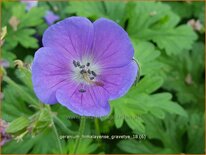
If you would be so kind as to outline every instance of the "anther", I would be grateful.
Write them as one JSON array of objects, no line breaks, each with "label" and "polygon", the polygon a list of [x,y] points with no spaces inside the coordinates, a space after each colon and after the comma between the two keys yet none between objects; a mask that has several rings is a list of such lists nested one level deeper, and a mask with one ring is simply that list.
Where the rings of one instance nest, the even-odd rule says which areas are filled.
[{"label": "anther", "polygon": [[93,80],[94,78],[95,77],[90,77],[90,80]]},{"label": "anther", "polygon": [[79,92],[83,93],[87,91],[83,89],[79,89]]},{"label": "anther", "polygon": [[74,59],[73,61],[73,65],[76,67],[77,67],[77,63]]},{"label": "anther", "polygon": [[81,74],[86,73],[86,70],[84,69],[83,68],[80,72]]},{"label": "anther", "polygon": [[91,71],[92,75],[96,77],[96,73],[93,71]]},{"label": "anther", "polygon": [[86,65],[87,67],[91,65],[90,64],[88,61]]},{"label": "anther", "polygon": [[80,66],[80,62],[78,61],[76,62],[77,66]]},{"label": "anther", "polygon": [[84,68],[85,66],[86,65],[82,65],[81,67],[80,65],[80,68]]},{"label": "anther", "polygon": [[91,73],[90,69],[89,68],[87,71],[90,75]]}]

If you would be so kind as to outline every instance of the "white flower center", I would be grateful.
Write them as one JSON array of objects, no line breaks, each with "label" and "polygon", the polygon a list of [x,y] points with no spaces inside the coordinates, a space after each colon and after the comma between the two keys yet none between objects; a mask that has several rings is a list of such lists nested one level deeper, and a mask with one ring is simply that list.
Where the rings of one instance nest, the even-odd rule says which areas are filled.
[{"label": "white flower center", "polygon": [[[73,80],[80,84],[88,84],[86,85],[96,84],[94,83],[98,80],[97,78],[100,73],[100,69],[99,65],[94,63],[91,58],[85,58],[80,61],[78,60],[73,60],[72,68],[73,72],[72,77]],[[83,89],[82,92],[84,91]]]}]

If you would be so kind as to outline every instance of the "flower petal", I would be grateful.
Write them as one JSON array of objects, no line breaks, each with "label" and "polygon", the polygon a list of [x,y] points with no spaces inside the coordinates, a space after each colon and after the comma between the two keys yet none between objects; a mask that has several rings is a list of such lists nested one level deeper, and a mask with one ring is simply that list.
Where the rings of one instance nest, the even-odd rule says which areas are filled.
[{"label": "flower petal", "polygon": [[34,90],[38,98],[43,102],[49,104],[53,104],[57,102],[55,95],[56,89],[68,82],[70,75],[71,71],[70,70],[70,65],[72,60],[70,59],[69,55],[64,49],[58,48],[43,47],[38,50],[35,54],[34,60],[32,64],[32,79]]},{"label": "flower petal", "polygon": [[84,90],[86,90],[87,91],[83,93],[78,91],[83,87],[80,85],[74,84],[73,82],[62,87],[58,90],[57,91],[56,96],[59,103],[65,106],[72,111],[82,116],[91,116],[100,117],[106,115],[110,112],[110,107],[108,101],[109,95],[105,90],[100,87],[96,86],[83,86]]},{"label": "flower petal", "polygon": [[103,87],[109,92],[110,96],[110,100],[112,100],[121,97],[127,93],[130,87],[131,87],[135,80],[138,72],[138,68],[136,63],[133,61],[131,61],[128,65],[119,68],[105,69],[100,76],[99,80],[103,82],[104,84],[104,86]]},{"label": "flower petal", "polygon": [[82,56],[87,55],[89,51],[90,52],[93,41],[93,33],[94,35],[93,25],[87,18],[81,17],[70,17],[51,26],[46,30],[43,36],[43,45],[47,47],[57,47],[59,46],[67,50],[74,59],[80,58],[80,60]]},{"label": "flower petal", "polygon": [[110,20],[103,18],[100,19],[94,22],[94,44],[92,52],[93,52],[95,56],[95,60],[99,63],[104,67],[118,67],[123,66],[127,64],[131,61],[134,54],[134,50],[130,40],[126,31],[120,26],[114,22]]}]

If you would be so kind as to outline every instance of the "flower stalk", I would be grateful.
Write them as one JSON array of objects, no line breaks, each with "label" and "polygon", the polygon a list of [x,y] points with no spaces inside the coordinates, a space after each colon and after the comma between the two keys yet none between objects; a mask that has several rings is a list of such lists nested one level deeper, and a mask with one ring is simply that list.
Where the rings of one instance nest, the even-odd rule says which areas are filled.
[{"label": "flower stalk", "polygon": [[54,132],[57,138],[57,141],[60,153],[62,154],[63,152],[62,146],[59,138],[59,135],[55,126],[53,122],[53,126],[52,124]]},{"label": "flower stalk", "polygon": [[60,126],[61,126],[62,129],[65,133],[73,135],[78,134],[76,132],[71,130],[66,127],[68,126],[64,126],[66,125],[56,116],[53,116],[53,119],[54,123],[55,123]]},{"label": "flower stalk", "polygon": [[85,117],[81,117],[80,124],[79,132],[79,136],[76,141],[74,149],[74,154],[76,154],[80,143],[81,137],[82,139],[83,132],[85,127],[86,119]]}]

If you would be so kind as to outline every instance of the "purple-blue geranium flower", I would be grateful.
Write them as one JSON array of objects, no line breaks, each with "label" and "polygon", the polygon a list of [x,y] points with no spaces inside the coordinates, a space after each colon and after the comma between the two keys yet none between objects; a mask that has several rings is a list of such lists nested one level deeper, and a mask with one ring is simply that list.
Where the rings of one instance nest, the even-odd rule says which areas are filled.
[{"label": "purple-blue geranium flower", "polygon": [[36,0],[21,0],[21,2],[26,4],[26,11],[28,11],[32,9],[32,8],[37,6],[38,5],[38,1]]},{"label": "purple-blue geranium flower", "polygon": [[106,115],[110,112],[109,100],[117,99],[127,93],[127,92],[134,82],[138,71],[137,65],[133,60],[134,50],[128,35],[121,26],[110,20],[103,18],[97,20],[93,23],[86,18],[82,17],[70,17],[51,26],[46,30],[43,36],[43,47],[38,50],[35,55],[32,67],[32,79],[35,93],[42,102],[49,104],[53,104],[58,102],[77,114],[85,116],[93,116],[98,117]]},{"label": "purple-blue geranium flower", "polygon": [[45,20],[48,25],[50,25],[54,23],[56,21],[60,19],[60,17],[52,12],[53,11],[48,10],[47,12],[46,10],[46,13],[44,17]]}]

